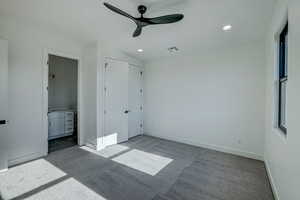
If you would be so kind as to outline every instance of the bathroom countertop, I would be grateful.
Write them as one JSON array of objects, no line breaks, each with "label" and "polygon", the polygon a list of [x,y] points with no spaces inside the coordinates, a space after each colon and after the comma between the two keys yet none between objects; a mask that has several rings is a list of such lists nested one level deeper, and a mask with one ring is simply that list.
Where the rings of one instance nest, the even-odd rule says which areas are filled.
[{"label": "bathroom countertop", "polygon": [[73,109],[50,109],[49,108],[48,113],[57,112],[77,112],[77,110]]}]

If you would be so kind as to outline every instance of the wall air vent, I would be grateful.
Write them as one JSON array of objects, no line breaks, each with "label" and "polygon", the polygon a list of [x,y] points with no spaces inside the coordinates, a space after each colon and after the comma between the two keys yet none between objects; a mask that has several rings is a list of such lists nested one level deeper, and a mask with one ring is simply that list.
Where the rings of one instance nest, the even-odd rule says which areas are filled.
[{"label": "wall air vent", "polygon": [[175,53],[179,51],[179,49],[175,46],[173,47],[168,48],[168,51],[171,53]]}]

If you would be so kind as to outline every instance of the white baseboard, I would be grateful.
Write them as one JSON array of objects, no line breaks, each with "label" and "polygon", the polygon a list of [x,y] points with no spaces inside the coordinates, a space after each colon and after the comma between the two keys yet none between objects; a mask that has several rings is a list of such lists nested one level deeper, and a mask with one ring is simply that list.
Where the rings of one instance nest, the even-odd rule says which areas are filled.
[{"label": "white baseboard", "polygon": [[96,149],[97,148],[96,141],[87,139],[83,142],[83,144],[79,146],[88,146],[89,148]]},{"label": "white baseboard", "polygon": [[3,173],[8,171],[8,168],[0,170],[0,173]]},{"label": "white baseboard", "polygon": [[264,156],[256,154],[256,153],[249,152],[243,151],[237,149],[226,147],[209,144],[205,144],[194,141],[190,141],[185,139],[181,139],[180,142],[178,139],[170,137],[153,135],[154,134],[149,133],[145,133],[145,135],[147,135],[164,139],[187,144],[200,147],[218,151],[222,152],[236,155],[253,159],[257,160],[264,161]]},{"label": "white baseboard", "polygon": [[97,139],[96,150],[99,151],[103,150],[106,146],[104,144],[104,138],[102,137],[98,137]]},{"label": "white baseboard", "polygon": [[265,164],[267,172],[271,186],[274,196],[275,200],[280,200],[278,191],[273,177],[270,169],[269,164],[267,160],[265,160]]},{"label": "white baseboard", "polygon": [[95,149],[98,151],[100,151],[106,148],[107,147],[102,144],[98,145],[97,146]]},{"label": "white baseboard", "polygon": [[94,144],[88,142],[86,143],[82,146],[86,146],[92,149],[96,150],[97,148],[98,147]]},{"label": "white baseboard", "polygon": [[35,153],[29,154],[19,157],[11,159],[9,159],[8,164],[9,167],[12,166],[20,164],[26,162],[40,158],[45,156],[45,154],[41,152],[37,152]]}]

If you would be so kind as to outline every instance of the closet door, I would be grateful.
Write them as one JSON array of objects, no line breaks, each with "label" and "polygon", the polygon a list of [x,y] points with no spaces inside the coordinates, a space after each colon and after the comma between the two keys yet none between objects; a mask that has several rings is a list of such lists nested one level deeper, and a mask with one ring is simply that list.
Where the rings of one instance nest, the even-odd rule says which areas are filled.
[{"label": "closet door", "polygon": [[8,133],[7,129],[8,111],[8,45],[7,41],[1,40],[0,38],[0,172],[7,170],[8,165],[7,160],[7,143]]},{"label": "closet door", "polygon": [[143,126],[143,96],[143,90],[142,83],[143,71],[139,68],[134,66],[130,66],[129,69],[129,90],[128,88],[129,94],[129,111],[130,109],[129,116],[129,138],[134,137],[139,135],[142,134]]},{"label": "closet door", "polygon": [[128,71],[129,67],[127,63],[119,61],[113,60],[107,60],[105,67],[105,99],[104,122],[104,146],[112,145],[123,142],[128,140],[128,86]]}]

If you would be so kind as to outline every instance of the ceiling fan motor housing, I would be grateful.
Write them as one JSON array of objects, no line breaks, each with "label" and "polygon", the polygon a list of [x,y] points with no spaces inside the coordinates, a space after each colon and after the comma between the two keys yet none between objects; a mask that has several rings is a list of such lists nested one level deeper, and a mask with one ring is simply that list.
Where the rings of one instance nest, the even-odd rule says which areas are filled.
[{"label": "ceiling fan motor housing", "polygon": [[138,6],[138,10],[141,15],[145,14],[147,10],[147,7],[143,5],[139,5],[141,6]]}]

